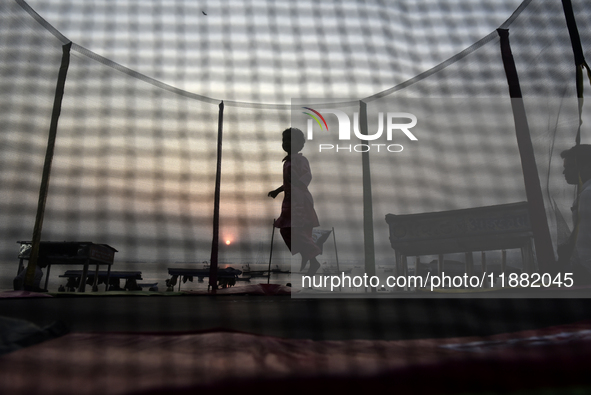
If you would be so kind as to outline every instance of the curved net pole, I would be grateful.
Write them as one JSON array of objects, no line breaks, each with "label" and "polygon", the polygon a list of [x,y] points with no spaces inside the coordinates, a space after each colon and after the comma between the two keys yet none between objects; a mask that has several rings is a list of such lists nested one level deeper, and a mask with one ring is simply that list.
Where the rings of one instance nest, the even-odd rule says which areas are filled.
[{"label": "curved net pole", "polygon": [[518,147],[520,155],[530,219],[533,234],[539,272],[554,273],[556,269],[556,262],[544,205],[539,176],[535,160],[534,152],[517,72],[509,41],[509,29],[497,29],[500,39],[501,52],[509,89],[515,125]]},{"label": "curved net pole", "polygon": [[582,113],[583,99],[583,79],[583,68],[586,68],[588,77],[589,77],[591,83],[591,71],[585,59],[573,9],[572,6],[571,0],[562,0],[563,8],[565,15],[568,30],[573,51],[575,65],[576,67],[576,85],[579,109],[579,123],[577,133],[575,140],[577,147],[580,143],[580,137],[582,121],[581,117]]},{"label": "curved net pole", "polygon": [[46,203],[48,192],[51,169],[57,132],[58,122],[61,112],[61,106],[64,93],[65,83],[70,60],[70,50],[73,43],[70,42],[62,46],[62,58],[59,72],[54,100],[51,120],[48,141],[38,201],[37,211],[32,240],[32,248],[29,261],[27,266],[25,278],[25,289],[30,290],[34,289],[34,279],[38,258],[42,227]]},{"label": "curved net pole", "polygon": [[[369,152],[364,151],[362,154],[362,167],[363,189],[363,213],[364,235],[365,267],[365,272],[368,277],[376,276],[375,263],[375,249],[374,242],[373,219],[373,209]],[[360,132],[365,135],[368,135],[367,105],[364,101],[360,101],[360,116],[359,120]],[[376,289],[372,287],[370,292],[376,292]]]},{"label": "curved net pole", "polygon": [[208,291],[211,287],[212,292],[215,293],[217,289],[218,256],[219,248],[219,223],[220,201],[221,175],[222,148],[223,126],[223,120],[224,102],[222,101],[219,105],[218,128],[217,155],[216,181],[215,186],[214,208],[213,225],[213,234],[210,267]]}]

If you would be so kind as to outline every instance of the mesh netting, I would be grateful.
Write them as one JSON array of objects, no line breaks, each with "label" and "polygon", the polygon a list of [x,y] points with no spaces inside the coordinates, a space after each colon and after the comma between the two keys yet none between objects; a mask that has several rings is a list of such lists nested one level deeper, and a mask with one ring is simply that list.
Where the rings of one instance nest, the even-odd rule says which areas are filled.
[{"label": "mesh netting", "polygon": [[[274,222],[280,211],[280,199],[271,200],[266,193],[281,184],[281,131],[290,124],[308,128],[300,107],[338,108],[352,116],[362,99],[367,105],[369,133],[378,129],[378,114],[399,111],[417,116],[416,142],[397,132],[391,141],[404,147],[402,152],[369,152],[376,267],[393,266],[394,257],[384,216],[462,209],[524,201],[526,197],[512,109],[495,26],[507,28],[520,79],[553,247],[560,241],[563,221],[572,228],[570,210],[575,190],[565,185],[559,153],[573,145],[578,123],[572,49],[561,4],[554,1],[498,2],[482,2],[468,6],[462,2],[333,3],[316,6],[306,3],[222,3],[176,8],[159,2],[131,6],[66,4],[59,12],[40,3],[36,10],[57,22],[55,30],[22,0],[1,5],[0,66],[2,70],[1,199],[0,255],[7,269],[2,288],[8,288],[18,240],[31,239],[62,45],[74,39],[63,99],[42,236],[43,240],[89,240],[117,247],[117,268],[144,271],[144,278],[163,280],[170,265],[190,267],[211,259],[219,106],[224,100],[220,216],[220,264],[267,264]],[[335,243],[342,263],[354,269],[364,267],[363,183],[362,154],[357,152],[320,152],[318,144],[334,144],[334,136],[316,131],[303,152],[309,158],[314,178],[310,187],[322,228],[335,230],[336,243],[329,241],[320,260],[330,266],[336,262]],[[583,4],[574,4],[583,48],[589,48],[591,13]],[[290,264],[290,255],[275,232],[273,265]],[[85,34],[86,12],[105,16],[93,34]],[[521,268],[519,251],[514,251],[516,267]],[[58,30],[71,32],[74,37],[64,37]],[[120,27],[129,25],[133,38]]]},{"label": "mesh netting", "polygon": [[[55,290],[67,283],[62,265],[54,264],[47,288],[54,297],[0,300],[0,333],[0,354],[64,334],[63,321],[75,334],[0,357],[0,386],[11,393],[162,393],[244,389],[260,392],[267,387],[295,392],[302,386],[330,385],[333,392],[379,389],[423,393],[473,393],[494,388],[558,388],[557,394],[578,384],[588,386],[589,323],[588,305],[589,287],[528,290],[457,286],[430,292],[413,287],[315,286],[304,290],[300,257],[291,255],[273,224],[281,212],[283,194],[272,200],[267,193],[283,184],[283,171],[282,131],[292,124],[307,135],[304,150],[313,175],[310,190],[325,238],[319,274],[395,276],[439,271],[439,259],[448,272],[460,276],[469,268],[479,275],[494,266],[511,273],[530,274],[569,270],[554,263],[557,249],[574,230],[570,209],[577,192],[565,180],[560,152],[574,145],[580,118],[572,47],[562,5],[556,0],[469,1],[465,0],[309,2],[305,1],[141,2],[53,1],[1,1],[0,5],[0,289],[10,289],[17,270],[18,241],[30,241],[39,205],[39,194],[64,47],[72,42],[40,240],[105,243],[117,249],[112,271],[140,271],[146,291],[67,293]],[[439,228],[421,225],[436,213],[458,218],[489,206],[502,207],[491,222],[476,220],[477,227],[547,223],[549,230],[530,229],[492,251],[441,239],[440,233],[467,230],[442,221]],[[251,281],[210,295],[207,282],[187,271],[173,284],[169,268],[198,270],[206,278],[213,251],[219,251],[219,268],[233,267],[245,271],[236,281]],[[412,219],[415,227],[432,239],[424,255],[391,247],[406,236],[407,228],[388,225],[389,214]],[[510,98],[498,27],[508,31],[523,98]],[[573,4],[583,50],[591,48],[591,7],[581,0]],[[520,104],[525,107],[533,156],[517,143]],[[582,143],[588,143],[589,105],[583,106]],[[35,328],[5,317],[23,318],[41,325]],[[31,296],[25,292],[0,292],[0,297]],[[528,253],[533,233],[537,240],[530,263]],[[535,163],[538,180],[522,166]],[[218,332],[214,327],[258,334]],[[529,181],[541,188],[532,197]],[[538,199],[541,209],[527,211]],[[417,125],[394,128],[415,119]],[[527,210],[512,217],[515,206]],[[468,251],[476,266],[468,268]],[[212,242],[219,226],[219,244]]]},{"label": "mesh netting", "polygon": [[366,97],[398,84],[436,65],[477,41],[506,20],[520,3],[516,0],[484,1],[474,4],[455,1],[342,2],[338,1],[259,2],[225,1],[182,2],[174,5],[159,1],[146,3],[124,2],[111,3],[91,2],[80,3],[65,0],[59,3],[31,2],[32,7],[72,41],[122,65],[182,89],[222,100],[288,104],[293,97]]}]

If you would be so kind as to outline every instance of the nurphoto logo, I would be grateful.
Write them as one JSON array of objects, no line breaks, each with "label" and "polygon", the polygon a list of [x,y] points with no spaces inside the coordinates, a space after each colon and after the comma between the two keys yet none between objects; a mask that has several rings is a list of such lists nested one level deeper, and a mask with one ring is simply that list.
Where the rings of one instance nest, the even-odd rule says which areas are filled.
[{"label": "nurphoto logo", "polygon": [[[417,125],[417,118],[414,114],[406,112],[387,112],[385,118],[383,112],[378,113],[378,131],[370,135],[369,130],[366,135],[360,131],[359,122],[359,112],[353,113],[353,127],[351,127],[351,122],[350,118],[344,111],[333,109],[326,109],[316,110],[310,107],[301,107],[306,110],[309,110],[302,113],[309,116],[307,124],[307,140],[313,140],[314,134],[314,120],[318,125],[321,131],[329,132],[329,127],[325,117],[321,114],[331,114],[335,115],[338,122],[338,141],[344,141],[351,140],[351,129],[353,129],[354,136],[363,141],[374,141],[379,139],[384,134],[384,117],[386,120],[386,141],[392,141],[395,131],[401,131],[406,137],[412,141],[418,141],[417,137],[409,130]],[[329,151],[340,152],[367,152],[371,150],[380,152],[380,150],[390,152],[402,152],[403,148],[402,144],[385,144],[373,143],[371,144],[358,144],[354,145],[338,144],[319,144],[319,152]]]}]

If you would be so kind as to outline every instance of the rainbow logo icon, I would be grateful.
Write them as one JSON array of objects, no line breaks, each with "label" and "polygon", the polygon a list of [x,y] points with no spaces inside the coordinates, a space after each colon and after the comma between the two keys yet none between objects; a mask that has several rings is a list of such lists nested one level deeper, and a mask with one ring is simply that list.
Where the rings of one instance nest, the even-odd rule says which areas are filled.
[{"label": "rainbow logo icon", "polygon": [[[328,127],[326,122],[324,118],[320,113],[313,109],[308,107],[301,107],[308,110],[314,113],[314,114],[308,113],[310,112],[304,112],[302,113],[310,116],[318,123],[322,130],[324,129],[322,124],[318,118],[319,117],[321,119],[325,126],[327,131],[328,131]],[[315,113],[318,117],[315,116],[315,115],[314,115]]]}]

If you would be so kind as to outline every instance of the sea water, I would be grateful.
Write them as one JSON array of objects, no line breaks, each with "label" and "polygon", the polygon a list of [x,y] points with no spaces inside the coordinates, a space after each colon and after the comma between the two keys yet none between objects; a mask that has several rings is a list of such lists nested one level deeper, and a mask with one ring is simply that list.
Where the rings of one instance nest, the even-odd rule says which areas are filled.
[{"label": "sea water", "polygon": [[[279,269],[288,273],[272,273],[268,276],[269,263],[256,263],[244,261],[228,262],[220,262],[218,268],[222,269],[230,267],[243,271],[236,282],[236,286],[271,283],[275,284],[286,285],[301,279],[301,273],[296,273],[299,269],[300,262],[298,257],[293,262],[294,275],[290,273],[292,269],[292,261],[288,259],[274,259],[270,269]],[[116,260],[111,269],[115,271],[141,271],[142,280],[138,280],[138,284],[156,284],[158,291],[163,292],[167,289],[166,280],[172,278],[168,273],[168,268],[181,268],[204,269],[206,262],[189,262],[173,261],[169,262],[155,261],[141,261],[121,262]],[[13,261],[5,261],[0,264],[0,291],[13,290],[13,280],[17,273],[18,267],[18,258]],[[47,288],[51,292],[56,292],[61,285],[65,285],[68,279],[60,277],[66,270],[81,270],[82,266],[55,265],[51,267]],[[180,276],[173,290],[178,291],[180,282],[180,291],[199,291],[208,289],[208,277],[203,278],[201,283],[197,277],[184,281]],[[340,270],[350,270],[350,276],[362,276],[365,272],[363,262],[344,261],[340,265]],[[376,262],[376,274],[391,275],[394,268],[394,259],[387,261]],[[519,267],[521,258],[519,250],[509,250],[507,256],[507,264]],[[325,267],[335,268],[335,262],[322,262],[322,266],[318,273],[320,275]],[[463,260],[463,254],[458,255],[450,254],[446,259],[454,259]],[[498,259],[493,258],[494,254],[488,254],[487,263],[494,264]],[[47,268],[43,268],[44,275],[41,281],[41,287],[45,286]],[[414,258],[409,258],[409,270],[414,271]],[[421,258],[421,262],[430,262],[433,257],[427,256]],[[478,254],[474,254],[475,258],[475,266],[479,265]],[[89,273],[93,273],[97,266],[89,266]],[[248,273],[247,269],[259,273],[252,275]],[[103,291],[105,287],[102,283],[98,290]],[[125,280],[121,279],[121,287],[125,285]],[[106,270],[106,266],[101,266],[100,271]]]}]

